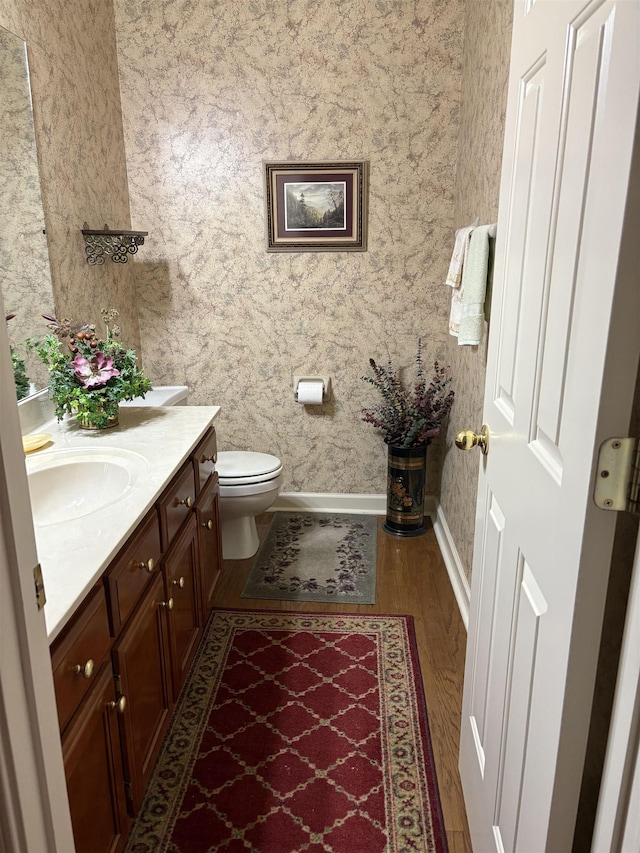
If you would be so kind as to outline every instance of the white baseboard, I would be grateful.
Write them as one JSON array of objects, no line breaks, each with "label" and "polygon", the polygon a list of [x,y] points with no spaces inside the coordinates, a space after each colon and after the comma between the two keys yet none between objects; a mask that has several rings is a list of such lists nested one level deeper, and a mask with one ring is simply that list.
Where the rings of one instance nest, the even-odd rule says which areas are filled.
[{"label": "white baseboard", "polygon": [[[357,494],[311,493],[295,492],[293,493],[281,493],[272,507],[270,511],[299,511],[324,513],[337,512],[348,514],[386,515],[386,494]],[[434,496],[425,496],[425,513],[434,518],[436,509],[436,500]]]},{"label": "white baseboard", "polygon": [[353,494],[311,493],[295,492],[293,493],[281,493],[272,507],[271,511],[299,511],[325,513],[367,514],[376,515],[384,515],[386,511],[386,494]]},{"label": "white baseboard", "polygon": [[468,629],[471,589],[465,574],[463,566],[442,509],[438,503],[434,518],[434,531],[456,599],[465,628]]}]

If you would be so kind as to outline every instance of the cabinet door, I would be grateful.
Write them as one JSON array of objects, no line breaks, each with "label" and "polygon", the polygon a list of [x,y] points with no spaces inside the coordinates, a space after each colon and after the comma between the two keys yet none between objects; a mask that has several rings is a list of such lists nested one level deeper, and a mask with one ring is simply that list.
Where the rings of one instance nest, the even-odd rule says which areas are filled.
[{"label": "cabinet door", "polygon": [[171,606],[168,610],[168,621],[170,653],[174,700],[177,698],[196,650],[200,638],[201,628],[198,581],[198,549],[196,519],[193,513],[172,544],[164,560],[164,570],[166,582],[167,597]]},{"label": "cabinet door", "polygon": [[117,718],[118,714],[111,663],[107,662],[102,667],[62,738],[62,745],[76,853],[115,853],[123,848],[128,829]]},{"label": "cabinet door", "polygon": [[199,496],[196,505],[196,513],[198,529],[199,560],[200,566],[200,601],[202,624],[206,623],[212,607],[214,590],[221,568],[221,541],[219,519],[219,494],[218,475],[214,473]]},{"label": "cabinet door", "polygon": [[113,649],[114,672],[119,680],[121,693],[126,697],[126,709],[119,719],[123,753],[125,778],[129,789],[129,809],[133,816],[138,810],[170,719],[173,703],[167,660],[168,647],[165,612],[164,586],[162,576],[157,574]]}]

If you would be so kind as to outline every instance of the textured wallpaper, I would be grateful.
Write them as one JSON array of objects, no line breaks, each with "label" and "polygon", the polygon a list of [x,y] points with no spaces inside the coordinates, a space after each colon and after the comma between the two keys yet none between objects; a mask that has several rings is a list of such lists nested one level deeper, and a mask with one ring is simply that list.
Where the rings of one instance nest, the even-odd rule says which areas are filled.
[{"label": "textured wallpaper", "polygon": [[[486,2],[467,0],[458,166],[455,197],[455,228],[470,224],[478,217],[480,224],[493,223],[497,220],[513,9],[513,0],[493,0]],[[471,575],[477,485],[480,456],[478,451],[463,452],[456,449],[452,441],[457,431],[466,427],[478,430],[482,424],[487,338],[486,332],[480,347],[459,346],[456,338],[447,336],[446,359],[452,367],[457,392],[450,418],[442,476],[441,505],[467,576]]]},{"label": "textured wallpaper", "polygon": [[[360,380],[370,357],[412,365],[417,337],[423,335],[428,359],[445,358],[447,298],[444,286],[453,221],[464,10],[463,0],[407,2],[294,1],[116,0],[116,28],[132,219],[151,234],[135,266],[144,361],[154,380],[189,385],[192,403],[222,405],[218,428],[221,447],[273,452],[285,462],[285,491],[380,493],[385,490],[386,450],[381,438],[360,419],[360,408],[374,401],[372,389]],[[364,158],[371,164],[367,253],[266,253],[262,161],[283,159],[310,160]],[[329,374],[333,380],[334,399],[323,407],[307,408],[293,402],[292,375]],[[431,491],[438,492],[438,449],[431,455]]]},{"label": "textured wallpaper", "polygon": [[[90,268],[85,261],[84,243],[80,230],[86,220],[91,227],[130,227],[130,223],[115,44],[114,14],[111,0],[0,0],[0,25],[27,42],[40,177],[54,295],[45,304],[45,295],[36,295],[43,311],[50,311],[54,305],[60,316],[100,320],[99,309],[108,305],[120,310],[125,342],[140,347],[131,264],[114,266],[109,260],[103,268]],[[29,333],[45,330],[43,322]]]}]

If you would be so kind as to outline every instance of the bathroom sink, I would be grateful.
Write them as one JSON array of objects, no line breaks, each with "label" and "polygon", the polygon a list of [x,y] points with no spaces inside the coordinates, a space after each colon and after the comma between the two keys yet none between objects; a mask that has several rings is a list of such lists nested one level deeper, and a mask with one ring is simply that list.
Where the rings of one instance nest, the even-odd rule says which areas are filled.
[{"label": "bathroom sink", "polygon": [[145,458],[134,452],[118,448],[101,447],[94,449],[71,448],[45,452],[27,460],[27,472],[34,524],[41,527],[66,522],[92,514],[114,503],[124,496],[135,484],[148,475],[149,467]]}]

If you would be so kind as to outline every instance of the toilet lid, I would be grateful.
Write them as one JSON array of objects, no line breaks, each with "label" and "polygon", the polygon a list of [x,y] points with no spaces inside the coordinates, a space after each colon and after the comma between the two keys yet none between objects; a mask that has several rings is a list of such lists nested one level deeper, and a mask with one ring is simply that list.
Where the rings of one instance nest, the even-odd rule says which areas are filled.
[{"label": "toilet lid", "polygon": [[282,463],[278,458],[270,454],[248,451],[222,451],[217,454],[216,468],[222,485],[236,485],[263,482],[275,478],[282,470]]}]

